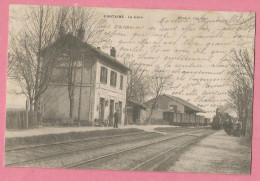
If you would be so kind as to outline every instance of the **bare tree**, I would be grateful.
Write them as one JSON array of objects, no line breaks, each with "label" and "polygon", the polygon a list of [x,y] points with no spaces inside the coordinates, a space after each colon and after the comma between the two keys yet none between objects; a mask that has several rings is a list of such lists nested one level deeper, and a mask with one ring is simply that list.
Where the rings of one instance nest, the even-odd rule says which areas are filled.
[{"label": "bare tree", "polygon": [[[34,6],[30,6],[25,13],[18,18],[14,17],[23,26],[22,30],[14,33],[10,32],[10,44],[8,70],[8,75],[14,77],[19,83],[23,93],[28,97],[30,104],[30,112],[34,111],[38,112],[39,102],[41,96],[47,89],[50,81],[63,81],[62,83],[67,85],[70,104],[70,118],[74,117],[73,113],[75,94],[75,89],[77,82],[78,77],[81,77],[79,84],[81,91],[82,85],[82,76],[78,75],[80,72],[83,73],[83,65],[84,63],[82,55],[86,53],[82,46],[75,46],[73,42],[66,46],[55,44],[56,39],[61,39],[68,33],[80,39],[82,43],[87,42],[91,44],[100,43],[107,40],[103,35],[105,20],[96,16],[94,8],[68,7]],[[81,92],[79,95],[78,116],[80,120],[81,100]],[[60,71],[60,75],[56,77],[57,71],[53,72],[58,66]],[[63,61],[59,61],[61,57],[65,57]],[[64,53],[64,47],[67,48]]]},{"label": "bare tree", "polygon": [[[143,103],[148,95],[149,95],[149,91],[148,76],[146,75],[146,71],[143,69],[142,69],[141,65],[136,65],[134,61],[130,62],[126,62],[126,61],[123,63],[131,69],[131,73],[128,75],[127,80],[126,96],[125,113],[127,115],[127,108],[128,104],[130,101],[139,103]],[[127,116],[125,118],[125,124],[128,124]]]},{"label": "bare tree", "polygon": [[[106,21],[98,17],[95,13],[95,9],[91,8],[73,7],[61,7],[59,13],[61,20],[60,27],[60,31],[59,35],[62,36],[68,33],[78,38],[82,43],[86,42],[92,45],[100,43],[106,40],[103,34],[104,29],[103,27]],[[70,104],[70,117],[72,120],[75,115],[73,115],[73,107],[75,107],[75,89],[78,83],[80,88],[79,96],[78,113],[78,119],[80,122],[81,100],[82,79],[84,60],[83,56],[87,53],[86,46],[79,46],[79,44],[74,44],[72,45],[67,45],[67,49],[63,56],[65,60],[63,60],[59,78],[61,78],[63,82],[67,85]],[[78,78],[81,80],[78,82]],[[77,74],[81,73],[81,75]],[[78,70],[81,69],[81,71]]]},{"label": "bare tree", "polygon": [[167,71],[157,66],[154,70],[152,74],[151,76],[150,74],[150,90],[152,94],[153,97],[152,102],[150,113],[148,118],[148,122],[150,125],[152,115],[157,103],[158,98],[167,87],[168,84],[172,75],[172,74],[167,73]]},{"label": "bare tree", "polygon": [[242,121],[242,131],[244,135],[247,131],[250,135],[252,132],[252,122],[253,100],[253,93],[254,71],[254,50],[250,51],[246,49],[242,50],[238,50],[233,49],[230,54],[230,58],[227,60],[229,66],[228,77],[230,88],[229,92],[230,102],[233,107],[236,111],[240,121]]},{"label": "bare tree", "polygon": [[107,37],[103,34],[104,30],[103,26],[105,26],[107,22],[106,20],[99,17],[96,13],[95,8],[77,7],[61,7],[60,10],[60,15],[62,19],[61,25],[64,30],[62,30],[66,33],[70,33],[75,36],[79,36],[79,30],[84,30],[84,33],[81,32],[80,38],[83,42],[87,42],[93,45],[101,43],[105,41]]},{"label": "bare tree", "polygon": [[19,32],[15,33],[10,33],[10,43],[9,66],[13,65],[12,66],[12,75],[19,83],[24,94],[29,98],[30,106],[30,113],[33,109],[37,112],[40,97],[47,89],[51,76],[52,69],[55,57],[57,54],[57,49],[53,49],[47,53],[43,51],[45,48],[52,44],[57,37],[57,26],[59,19],[56,18],[56,12],[53,7],[43,6],[33,6],[26,10],[28,10],[23,19],[23,29]]},{"label": "bare tree", "polygon": [[146,71],[143,69],[142,69],[141,65],[136,65],[135,66],[134,61],[133,61],[128,64],[124,63],[131,69],[131,73],[128,77],[128,82],[126,92],[126,100],[128,101],[132,101],[140,103],[143,103],[148,95],[149,95],[149,83],[147,74],[146,76]]},{"label": "bare tree", "polygon": [[8,53],[8,60],[7,73],[7,77],[12,77],[16,74],[14,74],[15,64],[15,57],[12,53]]},{"label": "bare tree", "polygon": [[82,61],[83,60],[82,53],[82,47],[75,43],[70,42],[69,44],[68,41],[65,45],[65,49],[63,53],[59,59],[61,61],[59,61],[55,64],[55,68],[52,82],[57,83],[61,83],[66,85],[68,90],[68,94],[70,105],[69,103],[70,109],[69,115],[71,119],[72,118],[74,117],[73,113],[75,94],[75,89],[78,83],[78,79],[79,69],[84,67],[83,66]]}]

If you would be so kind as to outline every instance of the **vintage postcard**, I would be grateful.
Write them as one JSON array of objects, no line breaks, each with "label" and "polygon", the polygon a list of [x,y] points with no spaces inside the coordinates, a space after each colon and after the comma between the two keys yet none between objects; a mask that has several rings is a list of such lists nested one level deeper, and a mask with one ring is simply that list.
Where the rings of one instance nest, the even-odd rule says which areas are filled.
[{"label": "vintage postcard", "polygon": [[9,26],[6,117],[5,148],[4,162],[5,167],[29,167],[136,171],[186,172],[232,174],[251,174],[251,150],[253,110],[255,19],[255,12],[198,11],[142,9],[133,9],[50,6],[9,5]]}]

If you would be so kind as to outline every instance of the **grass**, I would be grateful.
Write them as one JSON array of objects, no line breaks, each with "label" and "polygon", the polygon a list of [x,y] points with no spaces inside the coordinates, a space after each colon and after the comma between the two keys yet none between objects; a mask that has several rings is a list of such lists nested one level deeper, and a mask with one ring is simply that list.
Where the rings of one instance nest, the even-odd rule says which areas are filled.
[{"label": "grass", "polygon": [[250,137],[246,136],[244,137],[240,137],[240,139],[239,144],[245,146],[250,147],[251,149],[252,143],[252,139]]}]

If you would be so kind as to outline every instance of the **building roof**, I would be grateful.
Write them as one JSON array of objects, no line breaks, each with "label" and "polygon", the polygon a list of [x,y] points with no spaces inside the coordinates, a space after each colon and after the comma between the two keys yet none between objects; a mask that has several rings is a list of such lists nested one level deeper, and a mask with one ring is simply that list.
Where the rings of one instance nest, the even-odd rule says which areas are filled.
[{"label": "building roof", "polygon": [[205,111],[198,107],[188,102],[181,98],[175,96],[164,94],[163,95],[168,97],[188,107],[189,107],[189,108],[194,110],[198,112],[202,112],[205,113]]},{"label": "building roof", "polygon": [[198,107],[188,102],[181,98],[174,96],[172,96],[167,94],[163,94],[158,97],[163,96],[165,96],[171,99],[184,105],[187,107],[188,107],[193,110],[197,112],[200,112],[205,113],[205,111]]},{"label": "building roof", "polygon": [[146,109],[147,107],[147,106],[143,104],[133,101],[128,101],[126,102],[136,105],[141,107],[139,108]]},{"label": "building roof", "polygon": [[104,52],[90,44],[86,42],[83,42],[82,40],[75,36],[69,33],[55,41],[53,44],[43,50],[45,51],[49,48],[51,48],[56,45],[58,45],[61,41],[61,44],[63,40],[67,41],[71,40],[78,43],[87,48],[89,48],[99,55],[99,56],[104,58],[104,60],[109,61],[109,62],[117,65],[125,69],[126,70],[131,71],[131,69],[119,61],[115,58]]}]

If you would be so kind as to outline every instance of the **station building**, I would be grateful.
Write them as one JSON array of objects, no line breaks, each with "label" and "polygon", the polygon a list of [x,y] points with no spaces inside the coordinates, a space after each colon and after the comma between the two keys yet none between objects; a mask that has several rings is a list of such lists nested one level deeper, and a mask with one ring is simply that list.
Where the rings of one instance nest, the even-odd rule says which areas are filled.
[{"label": "station building", "polygon": [[[178,97],[165,94],[163,94],[158,97],[157,98],[156,104],[151,117],[151,121],[150,124],[161,124],[182,125],[200,125],[204,124],[205,118],[204,120],[204,116],[197,115],[197,113],[205,113],[205,111],[198,107]],[[144,103],[147,108],[146,110],[147,116],[146,116],[148,119],[151,112],[151,109],[154,99],[152,99]]]},{"label": "station building", "polygon": [[[42,117],[47,120],[67,120],[69,119],[75,123],[78,119],[84,124],[94,125],[106,122],[111,124],[113,121],[113,115],[116,109],[118,109],[120,114],[119,124],[123,124],[125,117],[126,94],[127,80],[127,75],[132,71],[126,66],[117,60],[116,59],[116,50],[113,46],[110,51],[110,55],[105,53],[98,47],[97,48],[83,41],[79,38],[70,34],[67,34],[61,37],[48,48],[59,47],[59,58],[56,60],[51,82],[48,87],[47,91],[43,95],[41,100],[42,110]],[[70,79],[74,79],[72,87],[68,83]],[[67,68],[73,64],[73,68],[69,69]],[[69,72],[72,76],[68,75]]]}]

